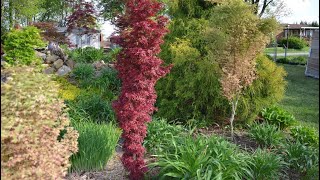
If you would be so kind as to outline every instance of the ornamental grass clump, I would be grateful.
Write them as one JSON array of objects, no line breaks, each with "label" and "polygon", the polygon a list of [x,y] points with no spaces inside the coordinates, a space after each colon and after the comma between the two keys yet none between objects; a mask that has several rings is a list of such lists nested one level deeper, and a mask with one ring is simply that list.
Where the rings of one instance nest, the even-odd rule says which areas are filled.
[{"label": "ornamental grass clump", "polygon": [[[62,101],[58,99],[58,86],[48,76],[36,72],[31,68],[24,67],[12,69],[10,73],[12,79],[5,84],[1,86],[1,177],[5,179],[63,179],[70,165],[69,160],[70,156],[78,150],[77,143],[78,133],[69,126],[69,121],[62,109],[64,105]],[[61,137],[60,133],[62,130],[65,132]]]},{"label": "ornamental grass clump", "polygon": [[79,152],[73,155],[71,159],[72,164],[71,169],[72,172],[77,172],[95,170],[102,170],[105,168],[108,161],[112,156],[118,143],[119,138],[121,133],[120,129],[115,126],[114,124],[110,123],[105,123],[99,124],[92,122],[77,122],[73,124],[75,128],[79,133],[79,137],[78,139],[79,145]]},{"label": "ornamental grass clump", "polygon": [[117,19],[116,25],[119,29],[119,35],[112,38],[112,41],[119,45],[123,48],[117,57],[115,67],[118,71],[118,75],[122,83],[121,92],[118,99],[114,101],[113,105],[119,125],[123,131],[122,137],[124,141],[123,147],[124,153],[122,157],[122,162],[127,170],[130,172],[129,179],[142,179],[147,169],[143,158],[145,150],[142,144],[147,132],[146,123],[151,121],[151,115],[156,109],[154,106],[157,95],[154,87],[157,81],[168,73],[170,68],[160,66],[164,62],[156,56],[161,51],[160,44],[163,43],[162,37],[168,32],[166,26],[168,19],[157,14],[164,8],[162,4],[154,0],[127,0],[125,6],[125,13]]}]

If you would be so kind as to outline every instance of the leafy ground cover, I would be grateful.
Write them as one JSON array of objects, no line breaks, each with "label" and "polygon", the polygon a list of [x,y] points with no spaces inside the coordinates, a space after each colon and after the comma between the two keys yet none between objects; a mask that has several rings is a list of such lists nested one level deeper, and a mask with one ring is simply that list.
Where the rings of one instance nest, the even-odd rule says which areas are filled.
[{"label": "leafy ground cover", "polygon": [[290,65],[284,64],[283,66],[288,74],[286,78],[288,85],[286,90],[284,99],[278,104],[289,112],[295,116],[295,118],[303,124],[314,127],[319,131],[319,80],[310,77],[306,77],[304,74],[305,70],[305,66],[295,65]]}]

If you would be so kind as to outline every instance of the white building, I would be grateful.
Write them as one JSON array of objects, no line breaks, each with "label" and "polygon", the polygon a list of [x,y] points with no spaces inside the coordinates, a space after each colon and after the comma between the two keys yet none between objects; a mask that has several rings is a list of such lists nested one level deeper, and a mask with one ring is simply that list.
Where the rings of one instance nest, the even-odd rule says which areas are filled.
[{"label": "white building", "polygon": [[102,42],[103,40],[102,35],[100,30],[93,30],[86,32],[82,29],[74,29],[71,33],[67,32],[67,28],[65,27],[58,27],[58,32],[65,34],[68,37],[73,48],[77,48],[94,47],[98,49],[102,47]]}]

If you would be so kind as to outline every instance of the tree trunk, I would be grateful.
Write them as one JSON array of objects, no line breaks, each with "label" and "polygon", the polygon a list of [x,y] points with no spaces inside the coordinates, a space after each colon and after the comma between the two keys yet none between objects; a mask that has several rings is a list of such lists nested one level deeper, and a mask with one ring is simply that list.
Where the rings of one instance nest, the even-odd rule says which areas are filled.
[{"label": "tree trunk", "polygon": [[13,4],[12,0],[9,0],[9,13],[8,11],[9,17],[9,30],[11,30],[12,29],[14,25],[13,16]]},{"label": "tree trunk", "polygon": [[236,113],[237,106],[239,98],[238,97],[237,95],[235,98],[235,99],[232,100],[232,112],[230,120],[231,134],[232,141],[234,138],[234,129],[233,124]]}]

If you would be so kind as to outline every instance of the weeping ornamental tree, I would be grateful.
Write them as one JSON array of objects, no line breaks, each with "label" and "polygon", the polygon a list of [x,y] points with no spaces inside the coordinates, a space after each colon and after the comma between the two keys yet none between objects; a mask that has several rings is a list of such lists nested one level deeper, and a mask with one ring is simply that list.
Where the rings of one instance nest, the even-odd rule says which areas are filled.
[{"label": "weeping ornamental tree", "polygon": [[146,123],[151,121],[151,115],[156,109],[154,106],[157,96],[154,87],[158,79],[164,76],[170,71],[170,67],[165,67],[161,66],[163,61],[156,56],[161,51],[160,46],[163,42],[162,38],[168,31],[166,27],[168,19],[158,14],[163,7],[163,5],[155,0],[127,0],[125,6],[125,13],[117,18],[116,24],[118,28],[118,36],[113,36],[112,41],[122,47],[122,50],[117,57],[117,61],[115,67],[118,71],[118,75],[122,82],[121,93],[118,99],[112,103],[115,111],[118,122],[123,131],[122,137],[124,140],[123,146],[124,153],[122,157],[122,162],[127,170],[130,172],[130,179],[141,179],[147,170],[143,157],[145,150],[142,144],[147,132]]},{"label": "weeping ornamental tree", "polygon": [[236,113],[238,102],[241,95],[242,97],[245,88],[251,85],[256,77],[255,60],[258,55],[263,51],[272,31],[276,29],[277,24],[274,19],[259,19],[253,12],[253,7],[248,5],[240,0],[227,0],[221,5],[215,8],[213,12],[210,21],[211,26],[207,29],[207,40],[210,45],[208,46],[209,50],[209,56],[217,61],[222,71],[222,76],[220,79],[223,95],[227,98],[231,105],[231,116],[230,121],[231,131],[231,135],[233,138],[233,124]]}]

